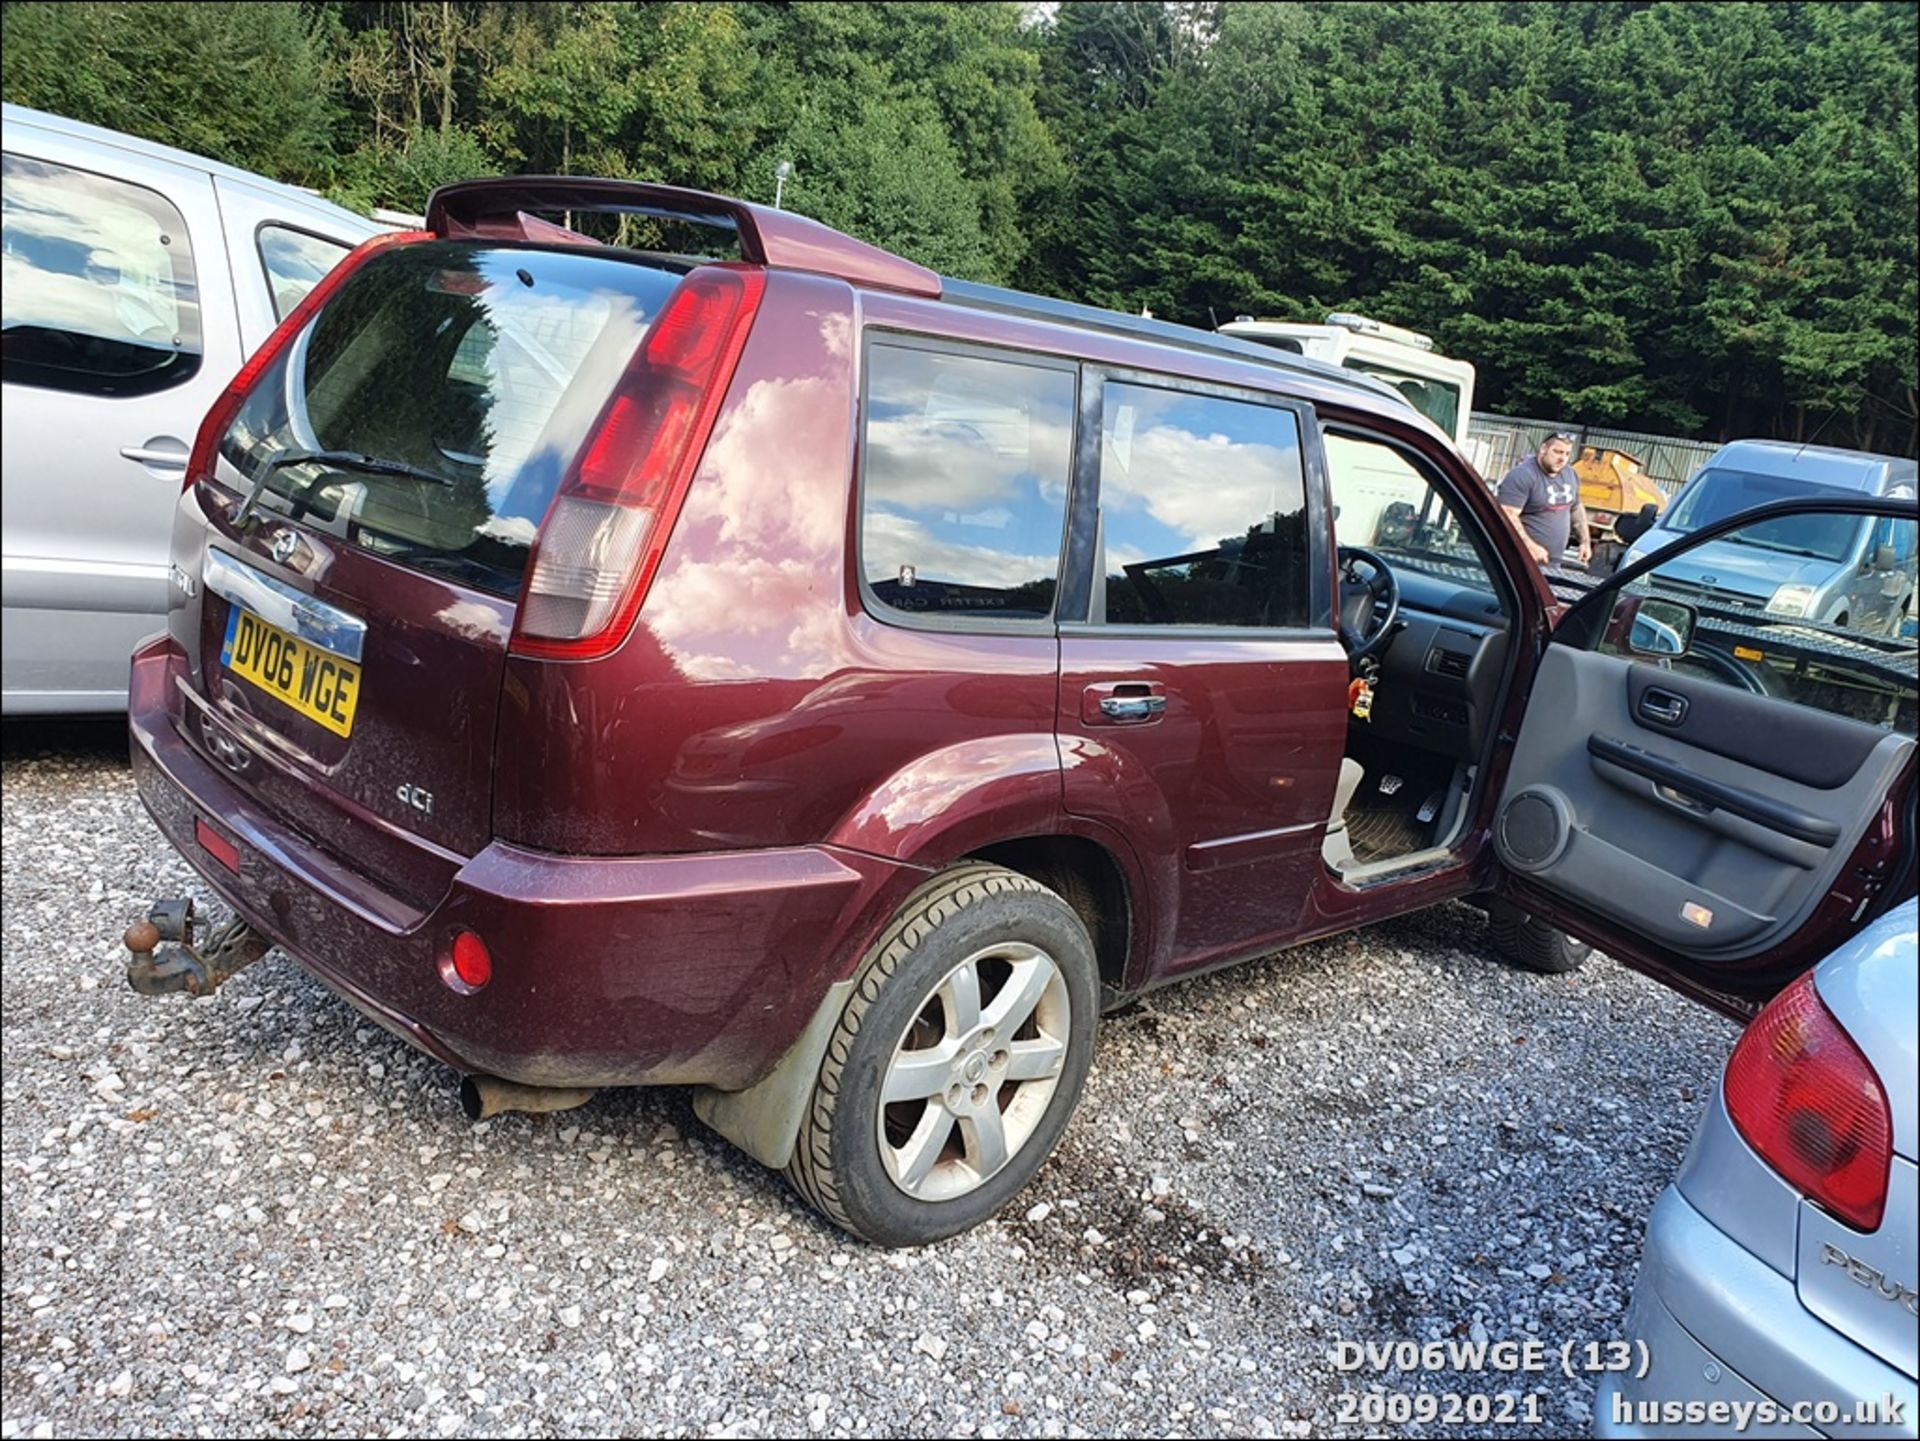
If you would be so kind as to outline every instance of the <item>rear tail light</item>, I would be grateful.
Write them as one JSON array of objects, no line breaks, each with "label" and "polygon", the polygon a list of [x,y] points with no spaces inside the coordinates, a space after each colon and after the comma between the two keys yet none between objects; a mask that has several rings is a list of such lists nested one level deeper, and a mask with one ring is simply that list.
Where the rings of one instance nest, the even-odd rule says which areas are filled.
[{"label": "rear tail light", "polygon": [[582,452],[561,482],[535,543],[512,648],[517,654],[560,659],[588,659],[607,654],[622,644],[644,600],[760,302],[765,278],[759,271],[707,265],[690,272],[663,308],[599,417]]},{"label": "rear tail light", "polygon": [[387,232],[366,240],[338,262],[289,312],[216,399],[202,421],[187,466],[184,489],[190,489],[201,480],[214,480],[218,446],[257,380],[351,274],[379,252],[392,246],[436,239],[430,231]]},{"label": "rear tail light", "polygon": [[1819,998],[1810,974],[1795,982],[1764,1009],[1743,1034],[1728,1064],[1724,1085],[1725,1101],[1734,1123],[1753,1149],[1796,1189],[1846,1223],[1866,1233],[1878,1229],[1885,1205],[1891,1157],[1891,1115],[1885,1091],[1871,1065]]}]

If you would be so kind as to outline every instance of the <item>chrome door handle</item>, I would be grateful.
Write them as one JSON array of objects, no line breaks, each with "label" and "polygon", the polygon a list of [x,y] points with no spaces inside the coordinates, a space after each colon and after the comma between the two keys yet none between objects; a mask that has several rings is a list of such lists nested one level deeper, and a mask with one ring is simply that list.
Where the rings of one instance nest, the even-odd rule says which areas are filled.
[{"label": "chrome door handle", "polygon": [[1102,713],[1115,720],[1145,720],[1165,711],[1167,707],[1167,698],[1161,695],[1139,696],[1108,696],[1100,699],[1099,706]]},{"label": "chrome door handle", "polygon": [[1651,688],[1643,694],[1638,706],[1639,714],[1644,718],[1663,725],[1672,726],[1680,724],[1688,713],[1688,702],[1685,697],[1661,689]]},{"label": "chrome door handle", "polygon": [[118,451],[122,457],[141,464],[179,469],[184,469],[188,462],[190,454],[184,447],[178,451],[142,446],[125,446]]}]

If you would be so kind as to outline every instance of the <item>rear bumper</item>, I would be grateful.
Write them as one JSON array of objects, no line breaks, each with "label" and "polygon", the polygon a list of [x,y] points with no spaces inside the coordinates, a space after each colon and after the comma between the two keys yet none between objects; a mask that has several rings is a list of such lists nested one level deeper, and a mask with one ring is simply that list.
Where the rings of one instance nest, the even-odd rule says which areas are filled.
[{"label": "rear bumper", "polygon": [[[262,808],[183,740],[170,717],[169,694],[182,670],[176,647],[161,637],[134,655],[130,707],[133,772],[143,803],[170,842],[238,913],[379,1024],[460,1072],[492,1074],[530,1085],[704,1084],[731,1091],[758,1081],[801,1033],[830,985],[852,967],[890,903],[924,877],[909,867],[826,846],[642,858],[565,858],[494,842],[459,868],[445,895],[426,912],[391,894],[341,856],[319,848]],[[493,956],[493,980],[477,993],[461,994],[442,980],[447,948],[457,928],[483,937]],[[222,866],[194,839],[196,817],[238,844],[239,874]]]},{"label": "rear bumper", "polygon": [[[1594,1435],[1605,1437],[1681,1437],[1731,1435],[1802,1437],[1915,1437],[1915,1382],[1805,1310],[1792,1282],[1740,1246],[1669,1187],[1658,1200],[1649,1224],[1643,1262],[1626,1328],[1627,1341],[1643,1345],[1648,1368],[1644,1377],[1609,1373],[1595,1402]],[[1903,1403],[1900,1421],[1848,1421],[1859,1405],[1878,1405],[1889,1396]]]}]

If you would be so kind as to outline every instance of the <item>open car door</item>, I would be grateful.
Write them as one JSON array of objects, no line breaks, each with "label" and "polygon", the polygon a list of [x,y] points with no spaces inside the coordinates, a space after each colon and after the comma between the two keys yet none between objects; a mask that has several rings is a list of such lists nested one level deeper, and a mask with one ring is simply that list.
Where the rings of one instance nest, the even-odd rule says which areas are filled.
[{"label": "open car door", "polygon": [[1916,645],[1901,624],[1914,590],[1915,501],[1809,491],[1809,498],[1775,502],[1703,528],[1608,579],[1568,611],[1541,656],[1495,815],[1496,889],[1520,906],[1634,966],[1728,1010],[1750,1011],[1877,914],[1915,890]]}]

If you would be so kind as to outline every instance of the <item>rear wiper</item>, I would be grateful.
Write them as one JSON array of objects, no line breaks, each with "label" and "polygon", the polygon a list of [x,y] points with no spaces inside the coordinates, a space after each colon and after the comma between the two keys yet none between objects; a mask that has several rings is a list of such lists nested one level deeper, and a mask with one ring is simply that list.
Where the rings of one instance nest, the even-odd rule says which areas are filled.
[{"label": "rear wiper", "polygon": [[387,459],[357,452],[338,450],[306,450],[289,452],[275,457],[262,467],[250,492],[230,520],[236,528],[243,525],[271,476],[280,469],[297,464],[317,463],[389,477],[407,479],[448,487],[457,485],[455,480],[403,461]]}]

